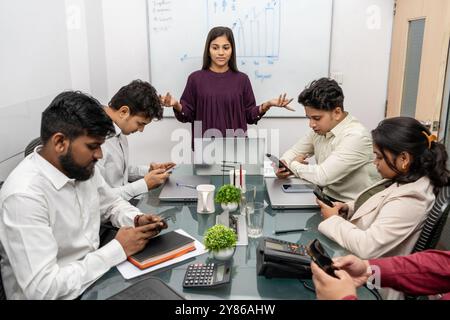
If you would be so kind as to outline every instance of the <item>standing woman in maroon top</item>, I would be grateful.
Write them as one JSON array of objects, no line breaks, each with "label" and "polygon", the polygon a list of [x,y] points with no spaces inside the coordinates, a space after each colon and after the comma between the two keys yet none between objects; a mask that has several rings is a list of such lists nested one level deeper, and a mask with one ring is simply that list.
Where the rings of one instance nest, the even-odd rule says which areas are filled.
[{"label": "standing woman in maroon top", "polygon": [[[217,136],[217,130],[221,132],[222,136],[243,136],[247,130],[247,124],[255,124],[273,106],[295,111],[287,105],[293,100],[287,98],[285,94],[256,106],[254,94],[248,76],[237,69],[235,44],[232,29],[225,27],[215,27],[209,31],[205,45],[202,69],[194,72],[190,75],[180,101],[178,101],[168,93],[161,99],[161,103],[167,107],[173,107],[176,118],[180,121],[192,123],[192,134],[194,138],[194,121],[201,121],[202,135],[209,129],[218,129],[204,136]],[[227,128],[232,130],[227,132]]]}]

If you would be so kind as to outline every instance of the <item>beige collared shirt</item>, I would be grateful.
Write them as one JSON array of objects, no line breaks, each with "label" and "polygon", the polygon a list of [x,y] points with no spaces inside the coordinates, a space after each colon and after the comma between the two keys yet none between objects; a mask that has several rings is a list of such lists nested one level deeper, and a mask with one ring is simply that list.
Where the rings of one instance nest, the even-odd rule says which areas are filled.
[{"label": "beige collared shirt", "polygon": [[104,179],[117,195],[119,195],[126,200],[146,192],[149,190],[143,176],[149,171],[149,166],[133,166],[129,165],[129,150],[127,138],[116,124],[114,124],[116,132],[114,136],[108,138],[102,146],[103,158],[98,161],[96,165]]},{"label": "beige collared shirt", "polygon": [[[293,172],[299,177],[322,187],[327,195],[342,201],[350,201],[355,199],[358,194],[381,179],[372,162],[373,158],[372,139],[367,129],[355,118],[348,114],[345,118],[329,132],[325,135],[320,135],[312,131],[302,138],[290,149],[284,153],[281,159],[286,161]],[[293,160],[297,155],[315,155],[316,163],[307,165]]]},{"label": "beige collared shirt", "polygon": [[26,157],[11,173],[2,187],[0,194],[0,238],[1,270],[4,286],[8,299],[74,299],[112,267],[126,260],[126,255],[120,243],[115,239],[99,249],[99,229],[101,221],[111,221],[114,226],[132,226],[134,217],[141,212],[126,201],[113,193],[96,169],[92,178],[85,181],[78,181],[70,179],[40,155],[36,150]]}]

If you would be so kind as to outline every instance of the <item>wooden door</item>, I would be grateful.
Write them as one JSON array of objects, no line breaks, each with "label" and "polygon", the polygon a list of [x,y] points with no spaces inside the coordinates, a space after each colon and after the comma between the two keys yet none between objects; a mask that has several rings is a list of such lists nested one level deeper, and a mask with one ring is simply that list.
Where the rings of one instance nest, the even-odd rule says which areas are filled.
[{"label": "wooden door", "polygon": [[[405,103],[409,106],[415,118],[423,122],[429,123],[433,132],[438,133],[441,112],[449,46],[450,32],[450,0],[397,0],[395,9],[388,88],[388,97],[386,113],[386,117],[405,115]],[[422,24],[422,33],[423,37],[411,36],[412,27]],[[408,45],[410,50],[421,47],[419,60],[411,58]],[[414,69],[414,62],[416,70],[412,81],[408,70]],[[421,38],[421,44],[416,40]]]}]

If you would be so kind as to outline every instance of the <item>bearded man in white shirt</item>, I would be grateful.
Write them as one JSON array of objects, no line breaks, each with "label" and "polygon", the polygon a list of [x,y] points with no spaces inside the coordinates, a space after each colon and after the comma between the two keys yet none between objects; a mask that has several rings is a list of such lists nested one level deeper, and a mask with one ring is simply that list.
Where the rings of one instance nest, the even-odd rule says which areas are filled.
[{"label": "bearded man in white shirt", "polygon": [[[367,129],[355,118],[344,111],[344,96],[342,90],[335,80],[322,78],[312,82],[299,96],[298,102],[303,105],[312,131],[302,138],[290,149],[283,154],[280,160],[287,164],[291,170],[297,176],[323,188],[324,193],[335,200],[344,202],[354,200],[358,194],[381,179],[373,163],[372,139]],[[281,168],[276,171],[277,177],[283,179],[289,177],[289,172],[285,169]],[[314,155],[317,164],[311,165],[306,159]]]},{"label": "bearded man in white shirt", "polygon": [[[101,146],[107,136],[114,133],[113,124],[98,101],[80,92],[62,92],[56,97],[42,114],[41,129],[41,138],[43,145],[39,146],[14,169],[5,182],[0,193],[0,239],[1,271],[7,299],[73,299],[79,297],[83,291],[110,269],[144,248],[148,241],[167,226],[159,217],[150,214],[142,215],[140,211],[113,193],[95,167],[95,163],[102,157]],[[114,239],[99,249],[99,224],[108,220],[115,226],[120,228]]]},{"label": "bearded man in white shirt", "polygon": [[127,136],[138,131],[143,132],[145,126],[149,124],[153,120],[161,120],[163,113],[163,109],[155,89],[147,82],[139,80],[134,80],[129,84],[121,88],[112,98],[105,110],[108,115],[114,123],[116,134],[111,137],[102,145],[102,149],[104,157],[97,162],[97,167],[106,181],[113,189],[115,193],[128,200],[141,194],[145,193],[149,190],[157,187],[166,181],[169,175],[168,170],[176,165],[172,162],[162,163],[152,163],[146,166],[133,166],[129,164],[129,152]]}]

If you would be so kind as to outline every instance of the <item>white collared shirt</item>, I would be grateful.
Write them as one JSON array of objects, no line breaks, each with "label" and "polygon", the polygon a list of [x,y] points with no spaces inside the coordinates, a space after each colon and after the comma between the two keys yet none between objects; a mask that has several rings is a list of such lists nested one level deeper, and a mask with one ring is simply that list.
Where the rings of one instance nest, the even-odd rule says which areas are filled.
[{"label": "white collared shirt", "polygon": [[[103,158],[98,161],[96,165],[104,179],[116,194],[127,200],[131,199],[133,197],[148,192],[148,187],[143,177],[148,171],[150,166],[133,166],[129,165],[129,151],[127,138],[115,123],[116,135],[107,139],[102,146]],[[130,183],[129,181],[134,181]]]},{"label": "white collared shirt", "polygon": [[38,153],[38,146],[34,152],[25,158],[11,173],[0,191],[0,238],[1,270],[4,286],[8,299],[72,299],[78,297],[83,291],[112,267],[126,260],[126,255],[120,243],[114,239],[99,250],[99,227],[101,221],[110,220],[114,226],[132,226],[134,218],[140,211],[113,193],[97,170],[88,181],[76,181],[67,177]]},{"label": "white collared shirt", "polygon": [[[296,143],[292,148],[285,152],[281,158],[287,162],[291,170],[300,178],[307,180],[324,188],[325,193],[334,198],[345,202],[353,200],[363,190],[372,185],[381,179],[372,162],[373,158],[372,140],[370,135],[366,128],[355,118],[348,114],[345,118],[329,132],[325,135],[320,135],[312,131]],[[314,155],[316,160],[316,165],[306,165],[293,160],[297,155]]]}]

